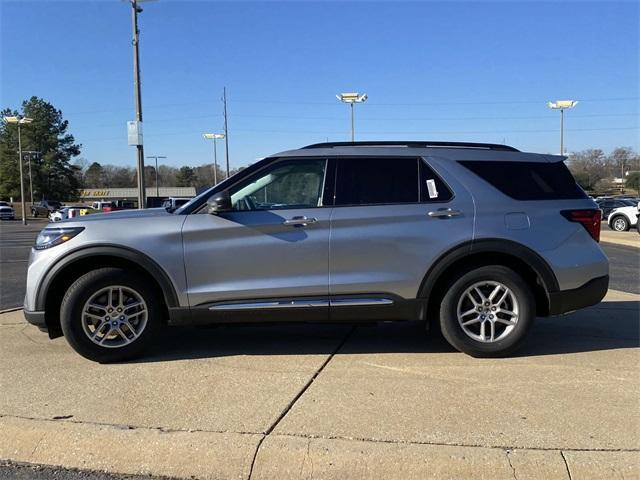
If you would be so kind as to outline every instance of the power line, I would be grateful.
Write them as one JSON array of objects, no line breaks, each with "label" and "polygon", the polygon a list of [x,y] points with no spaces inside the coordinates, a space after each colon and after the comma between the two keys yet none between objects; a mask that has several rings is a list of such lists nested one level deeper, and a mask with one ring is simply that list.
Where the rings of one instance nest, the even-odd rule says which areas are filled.
[{"label": "power line", "polygon": [[[556,132],[558,129],[533,129],[525,130],[501,130],[467,131],[437,131],[433,130],[413,131],[366,131],[360,132],[364,135],[419,135],[482,134],[524,133],[547,133]],[[252,133],[287,134],[310,134],[323,135],[327,134],[336,135],[341,135],[345,133],[344,131],[311,131],[271,130],[249,129],[234,129],[235,132]],[[605,131],[617,131],[640,130],[640,127],[608,127],[602,128],[568,129],[564,131],[572,132]],[[189,135],[197,135],[201,133],[200,131],[190,130],[190,131],[144,134],[148,137],[159,137]],[[90,141],[94,142],[101,141],[122,140],[122,136],[112,137],[85,139],[82,141]]]}]

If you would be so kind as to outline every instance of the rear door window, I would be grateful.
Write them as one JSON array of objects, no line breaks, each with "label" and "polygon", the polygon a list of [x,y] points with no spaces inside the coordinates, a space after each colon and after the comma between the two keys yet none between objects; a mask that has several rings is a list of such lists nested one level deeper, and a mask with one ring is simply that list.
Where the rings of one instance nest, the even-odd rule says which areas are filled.
[{"label": "rear door window", "polygon": [[505,194],[517,200],[545,200],[568,199],[580,199],[587,198],[586,194],[577,184],[564,162],[547,163],[539,162],[477,161],[460,161],[461,164]]},{"label": "rear door window", "polygon": [[354,158],[342,158],[337,161],[335,205],[364,205],[414,203],[419,202],[419,168],[418,159],[409,157],[399,158],[377,157],[358,157]]},{"label": "rear door window", "polygon": [[452,197],[452,193],[446,185],[422,159],[414,157],[348,157],[337,160],[335,200],[335,205],[339,206],[352,205],[372,205],[401,204],[448,200]]}]

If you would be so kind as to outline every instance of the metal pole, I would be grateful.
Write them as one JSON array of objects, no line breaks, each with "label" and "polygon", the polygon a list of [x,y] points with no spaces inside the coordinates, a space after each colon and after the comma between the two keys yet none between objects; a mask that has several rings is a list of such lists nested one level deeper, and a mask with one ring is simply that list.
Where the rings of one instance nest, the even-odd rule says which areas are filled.
[{"label": "metal pole", "polygon": [[159,192],[158,173],[158,156],[156,156],[155,159],[155,173],[156,193],[156,197],[159,198]]},{"label": "metal pole", "polygon": [[354,118],[354,103],[352,102],[350,103],[351,109],[351,141],[354,142],[355,140]]},{"label": "metal pole", "polygon": [[20,189],[22,212],[22,221],[23,225],[27,225],[26,216],[26,207],[24,195],[24,189],[23,170],[22,157],[21,132],[20,123],[18,123],[18,141],[19,151],[18,149],[19,157],[20,183]]},{"label": "metal pole", "polygon": [[225,140],[225,144],[226,166],[226,178],[229,178],[230,171],[229,162],[228,134],[227,111],[226,86],[223,89],[224,114],[224,120]]},{"label": "metal pole", "polygon": [[[134,87],[135,104],[136,112],[136,120],[142,122],[141,90],[139,64],[139,37],[138,22],[137,18],[138,14],[137,0],[130,0],[132,8],[132,18],[133,38],[132,42],[133,48]],[[138,197],[138,208],[141,209],[145,208],[145,194],[144,169],[144,152],[143,145],[137,145],[137,175]]]},{"label": "metal pole", "polygon": [[30,191],[30,196],[31,204],[33,207],[33,188],[32,179],[31,160],[31,154],[29,154],[28,161],[29,171]]},{"label": "metal pole", "polygon": [[218,181],[217,180],[217,150],[216,143],[217,145],[217,140],[214,136],[214,185],[217,185]]},{"label": "metal pole", "polygon": [[564,109],[560,109],[561,114],[560,133],[560,155],[564,155],[563,133]]}]

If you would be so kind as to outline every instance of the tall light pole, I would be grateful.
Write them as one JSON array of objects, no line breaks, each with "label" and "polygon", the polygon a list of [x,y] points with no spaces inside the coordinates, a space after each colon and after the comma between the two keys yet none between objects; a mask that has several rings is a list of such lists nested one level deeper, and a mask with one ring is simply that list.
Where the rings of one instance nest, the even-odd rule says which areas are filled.
[{"label": "tall light pole", "polygon": [[21,125],[28,124],[32,123],[33,119],[27,117],[9,116],[5,116],[4,121],[8,124],[17,124],[18,132],[18,144],[19,162],[20,184],[20,190],[22,213],[22,221],[23,225],[27,225],[26,216],[26,208],[24,190],[23,168],[22,159],[21,132]]},{"label": "tall light pole", "polygon": [[337,99],[344,103],[350,104],[351,112],[351,141],[354,142],[355,140],[355,135],[354,112],[354,105],[357,103],[363,103],[367,100],[368,96],[365,94],[360,94],[356,92],[349,93],[343,93],[336,95]]},{"label": "tall light pole", "polygon": [[570,100],[560,100],[553,102],[548,102],[547,105],[550,109],[560,110],[560,155],[564,155],[564,110],[574,108],[578,103],[578,101]]},{"label": "tall light pole", "polygon": [[[216,133],[205,133],[202,137],[206,140],[213,140],[214,148],[214,185],[218,184],[217,177],[217,148],[216,144],[218,139],[222,139],[226,138],[226,134]],[[227,176],[228,178],[228,171]]]},{"label": "tall light pole", "polygon": [[23,151],[23,154],[27,154],[28,162],[29,179],[30,185],[30,200],[32,205],[32,207],[34,202],[33,197],[33,193],[32,172],[31,165],[32,155],[37,155],[41,153],[42,152],[34,151]]},{"label": "tall light pole", "polygon": [[159,176],[158,171],[158,159],[165,159],[168,157],[164,156],[148,156],[146,157],[151,159],[151,158],[155,159],[155,174],[156,194],[157,199],[159,196],[159,185],[158,180]]},{"label": "tall light pole", "polygon": [[228,134],[227,108],[226,87],[224,87],[223,92],[224,116],[224,133],[225,145],[226,167],[226,178],[229,178],[230,173],[229,158]]},{"label": "tall light pole", "polygon": [[144,152],[141,135],[142,115],[140,74],[139,63],[139,41],[138,14],[144,11],[138,5],[139,0],[130,0],[131,7],[133,38],[132,37],[133,55],[134,85],[134,96],[136,116],[136,131],[139,139],[134,143],[137,148],[137,175],[138,197],[138,208],[142,210],[145,206],[144,158]]}]

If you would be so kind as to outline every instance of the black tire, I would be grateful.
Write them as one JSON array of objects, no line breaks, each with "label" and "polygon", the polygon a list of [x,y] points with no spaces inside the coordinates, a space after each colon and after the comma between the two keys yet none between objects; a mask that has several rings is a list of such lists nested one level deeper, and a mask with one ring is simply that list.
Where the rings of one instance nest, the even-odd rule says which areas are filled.
[{"label": "black tire", "polygon": [[[496,265],[491,265],[478,268],[462,274],[451,282],[442,301],[440,311],[440,322],[442,334],[451,345],[458,350],[474,357],[501,357],[508,356],[521,346],[535,319],[535,301],[530,288],[520,275],[507,267]],[[466,333],[458,320],[458,303],[468,289],[477,283],[484,282],[498,282],[510,290],[518,304],[518,313],[517,322],[505,337],[492,342],[482,342],[473,338]],[[495,329],[506,328],[499,324]]]},{"label": "black tire", "polygon": [[[159,294],[150,284],[149,279],[137,273],[118,268],[109,267],[90,271],[76,280],[67,291],[62,301],[60,315],[62,331],[67,341],[76,352],[88,359],[102,363],[118,362],[130,359],[139,355],[152,343],[153,339],[163,324],[164,309],[159,299]],[[147,308],[147,321],[139,336],[127,345],[112,348],[101,346],[90,339],[83,329],[82,320],[82,310],[88,300],[99,291],[110,286],[122,286],[133,290],[145,301]]]},{"label": "black tire", "polygon": [[32,210],[32,216],[35,218],[39,217],[38,216],[37,210]]},{"label": "black tire", "polygon": [[629,222],[625,216],[621,215],[617,215],[611,219],[609,225],[612,230],[621,232],[624,231],[628,231],[630,227]]}]

